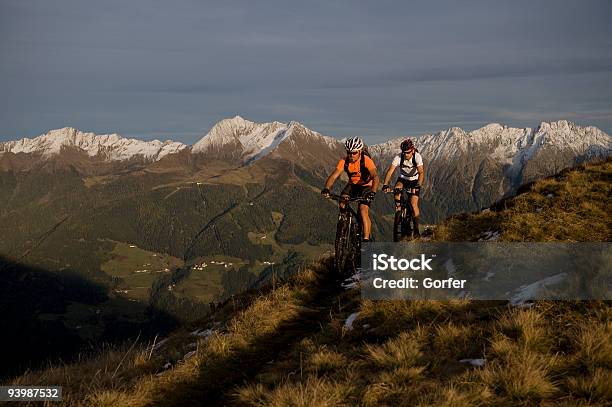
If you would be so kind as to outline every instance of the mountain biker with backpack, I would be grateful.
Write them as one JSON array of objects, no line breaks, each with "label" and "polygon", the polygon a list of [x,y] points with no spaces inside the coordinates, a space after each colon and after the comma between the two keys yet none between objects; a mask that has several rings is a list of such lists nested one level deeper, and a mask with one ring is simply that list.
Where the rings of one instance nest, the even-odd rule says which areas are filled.
[{"label": "mountain biker with backpack", "polygon": [[[344,172],[348,174],[349,181],[341,193],[341,196],[354,198],[359,197],[367,198],[368,202],[360,203],[359,207],[363,228],[363,242],[370,241],[371,223],[369,216],[369,206],[377,191],[380,181],[375,165],[362,140],[358,137],[346,139],[345,145],[347,153],[346,157],[340,160],[334,170],[327,179],[321,193],[325,197],[330,197],[330,190],[338,177]],[[340,211],[344,211],[346,206],[345,202],[339,201],[339,207]]]},{"label": "mountain biker with backpack", "polygon": [[[420,237],[419,226],[419,217],[420,213],[418,203],[420,193],[420,189],[423,183],[425,174],[422,156],[415,147],[411,139],[406,139],[400,144],[401,153],[395,157],[386,172],[382,188],[383,192],[388,192],[391,190],[388,183],[396,168],[400,167],[399,175],[394,188],[412,188],[415,193],[410,197],[410,201],[413,211],[413,223],[414,237]],[[400,194],[394,194],[395,204],[395,211],[400,210]]]}]

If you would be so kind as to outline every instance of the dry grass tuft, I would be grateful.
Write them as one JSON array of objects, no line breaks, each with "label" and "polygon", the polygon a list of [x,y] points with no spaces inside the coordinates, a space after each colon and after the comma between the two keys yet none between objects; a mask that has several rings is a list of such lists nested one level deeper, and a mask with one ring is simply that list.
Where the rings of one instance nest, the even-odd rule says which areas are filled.
[{"label": "dry grass tuft", "polygon": [[129,394],[123,390],[101,390],[90,394],[82,405],[86,406],[107,407],[126,406],[146,405],[146,399],[135,399],[134,395]]},{"label": "dry grass tuft", "polygon": [[354,393],[356,389],[349,383],[341,383],[322,378],[310,377],[302,382],[293,383],[289,382],[279,385],[272,389],[268,389],[264,386],[260,384],[254,384],[245,386],[241,388],[236,392],[236,396],[240,404],[254,406],[281,407],[289,406],[302,407],[319,406],[323,407],[344,406],[349,405],[348,401]]},{"label": "dry grass tuft", "polygon": [[413,382],[418,379],[422,378],[422,375],[426,368],[425,366],[411,367],[402,366],[394,369],[390,371],[384,371],[379,374],[378,379],[379,383],[389,383],[397,385],[400,385],[404,383]]},{"label": "dry grass tuft", "polygon": [[490,401],[493,396],[491,392],[486,387],[482,386],[460,387],[451,383],[451,385],[441,388],[436,389],[433,393],[423,398],[428,400],[422,400],[417,404],[418,406],[455,407],[468,407],[486,405],[491,405]]},{"label": "dry grass tuft", "polygon": [[488,364],[482,370],[476,371],[475,375],[495,392],[513,399],[523,400],[528,399],[543,399],[552,395],[558,390],[551,380],[551,373],[557,361],[555,356],[538,354],[527,350],[521,350],[517,348],[514,352],[507,355],[502,359],[498,359]]},{"label": "dry grass tuft", "polygon": [[346,366],[348,362],[347,358],[343,355],[339,353],[325,349],[323,349],[311,355],[306,362],[306,370],[318,373],[321,373],[338,370]]},{"label": "dry grass tuft", "polygon": [[123,389],[135,381],[140,376],[153,373],[163,364],[158,358],[150,358],[150,349],[142,344],[131,343],[118,348],[109,348],[92,358],[88,358],[69,364],[54,366],[39,371],[27,372],[13,380],[11,384],[16,385],[33,385],[39,383],[50,383],[64,387],[63,404],[68,405],[73,405],[81,403],[91,395],[99,395],[100,399],[99,405],[106,405],[104,400],[110,400],[114,397],[119,397]]},{"label": "dry grass tuft", "polygon": [[297,274],[293,275],[291,279],[291,283],[295,284],[296,286],[300,286],[302,287],[313,284],[316,282],[319,277],[317,271],[312,268],[308,268]]},{"label": "dry grass tuft", "polygon": [[592,400],[600,399],[605,400],[612,400],[612,370],[608,369],[596,368],[592,375],[576,377],[570,377],[566,380],[566,384],[570,392],[575,396]]},{"label": "dry grass tuft", "polygon": [[421,349],[427,334],[426,329],[422,327],[419,327],[413,331],[400,333],[398,336],[389,340],[382,345],[365,345],[370,359],[378,366],[382,368],[391,369],[402,367],[416,367],[423,356]]},{"label": "dry grass tuft", "polygon": [[[362,321],[376,327],[376,333],[382,336],[395,334],[400,331],[414,327],[419,320],[428,320],[433,322],[445,312],[447,306],[444,302],[438,301],[414,300],[409,301],[399,300],[385,300],[379,301],[367,300],[363,300],[361,304],[359,319]],[[454,307],[458,305],[454,303],[450,306]]]},{"label": "dry grass tuft", "polygon": [[229,330],[234,340],[246,343],[253,337],[270,333],[276,330],[283,321],[294,318],[297,314],[298,310],[295,306],[297,302],[294,297],[295,293],[286,286],[284,286],[257,300],[251,306],[244,310],[235,318],[231,321]]},{"label": "dry grass tuft", "polygon": [[266,406],[267,396],[269,393],[268,389],[261,383],[253,383],[239,388],[235,393],[236,400],[240,400],[241,404],[253,406]]},{"label": "dry grass tuft", "polygon": [[415,380],[400,381],[396,379],[388,382],[383,381],[379,381],[366,386],[361,396],[361,404],[365,406],[414,406],[421,393],[425,389]]},{"label": "dry grass tuft", "polygon": [[438,325],[435,329],[435,334],[433,343],[436,354],[440,357],[455,358],[462,357],[470,353],[472,347],[478,334],[483,334],[470,325],[458,325],[453,322],[449,322],[443,325]]},{"label": "dry grass tuft", "polygon": [[600,368],[612,369],[612,322],[610,321],[599,323],[592,321],[584,321],[574,333],[572,337],[573,344],[576,351],[574,356],[575,364],[583,367],[592,372]]},{"label": "dry grass tuft", "polygon": [[550,333],[547,329],[546,322],[542,314],[535,309],[516,309],[502,315],[499,321],[499,329],[504,335],[517,341],[518,345],[529,350],[546,352],[551,346],[551,338]]}]

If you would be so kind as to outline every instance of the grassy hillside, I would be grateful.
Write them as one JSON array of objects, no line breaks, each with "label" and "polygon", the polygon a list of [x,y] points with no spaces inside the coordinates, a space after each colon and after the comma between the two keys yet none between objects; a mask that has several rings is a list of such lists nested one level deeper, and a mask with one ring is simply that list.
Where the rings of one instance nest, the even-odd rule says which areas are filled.
[{"label": "grassy hillside", "polygon": [[[0,256],[27,268],[47,271],[58,275],[73,274],[105,291],[107,300],[91,304],[76,302],[62,306],[40,306],[38,323],[47,326],[49,336],[61,338],[66,332],[79,339],[81,346],[59,347],[73,350],[73,357],[80,350],[111,339],[124,340],[129,337],[156,329],[159,322],[153,316],[160,314],[171,316],[172,321],[192,321],[206,315],[210,306],[265,280],[273,275],[281,277],[310,262],[331,247],[337,214],[334,203],[324,200],[316,189],[305,181],[322,184],[322,180],[303,169],[294,174],[292,165],[282,160],[271,160],[262,168],[216,168],[208,162],[203,168],[186,166],[137,168],[105,175],[89,175],[69,166],[54,169],[36,168],[24,172],[0,171]],[[26,367],[59,353],[48,347],[20,365]],[[61,357],[71,360],[69,353],[61,351]],[[25,334],[14,339],[26,343]],[[24,299],[28,292],[18,293]],[[18,289],[28,290],[19,284]]]},{"label": "grassy hillside", "polygon": [[[345,290],[333,281],[330,258],[326,258],[292,277],[289,282],[252,291],[226,302],[209,318],[182,330],[163,342],[131,343],[101,353],[96,357],[15,377],[13,384],[55,383],[64,386],[65,404],[130,406],[194,404],[194,399],[207,405],[300,406],[380,405],[455,406],[541,405],[596,406],[612,404],[612,308],[607,301],[538,301],[530,308],[515,308],[502,301],[362,301],[356,288]],[[503,241],[610,241],[610,197],[612,186],[612,161],[584,166],[522,188],[518,196],[499,203],[487,212],[453,217],[435,230],[435,240],[476,241],[497,231]]]},{"label": "grassy hillside", "polygon": [[477,214],[465,214],[453,216],[436,229],[436,239],[450,241],[477,241],[485,232],[500,232],[502,241],[560,241],[564,242],[581,241],[612,241],[612,204],[610,199],[612,180],[612,159],[604,163],[583,165],[563,171],[555,176],[521,187],[515,197],[495,203],[490,209]]}]

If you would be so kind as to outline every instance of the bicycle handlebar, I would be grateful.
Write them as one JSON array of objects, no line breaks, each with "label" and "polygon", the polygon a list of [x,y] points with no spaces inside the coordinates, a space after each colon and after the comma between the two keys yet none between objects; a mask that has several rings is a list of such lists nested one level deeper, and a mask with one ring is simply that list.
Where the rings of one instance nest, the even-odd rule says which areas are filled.
[{"label": "bicycle handlebar", "polygon": [[409,194],[415,194],[414,190],[415,191],[417,191],[421,189],[420,187],[418,188],[414,187],[410,188],[403,187],[401,188],[394,188],[390,189],[390,191],[383,193],[392,194],[398,194],[404,191],[408,193]]},{"label": "bicycle handlebar", "polygon": [[330,194],[328,198],[336,201],[353,202],[370,202],[370,200],[366,198],[362,197],[357,197],[353,198],[345,196],[334,194]]}]

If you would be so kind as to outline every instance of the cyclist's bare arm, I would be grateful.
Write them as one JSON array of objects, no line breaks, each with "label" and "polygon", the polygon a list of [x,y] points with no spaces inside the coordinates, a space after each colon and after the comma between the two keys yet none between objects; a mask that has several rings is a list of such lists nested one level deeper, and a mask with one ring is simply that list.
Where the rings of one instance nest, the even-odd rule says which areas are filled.
[{"label": "cyclist's bare arm", "polygon": [[336,168],[330,175],[327,179],[325,183],[325,187],[323,188],[331,189],[335,182],[338,177],[343,173],[343,169],[340,169]]},{"label": "cyclist's bare arm", "polygon": [[421,166],[417,166],[418,176],[418,183],[419,185],[423,185],[423,183],[425,175],[424,165],[419,165]]},{"label": "cyclist's bare arm", "polygon": [[392,176],[396,168],[396,166],[392,164],[388,167],[388,168],[386,173],[384,179],[383,185],[388,185],[388,183]]},{"label": "cyclist's bare arm", "polygon": [[375,168],[374,168],[370,170],[371,177],[373,178],[372,187],[372,191],[375,192],[377,191],[380,183],[380,178]]}]

